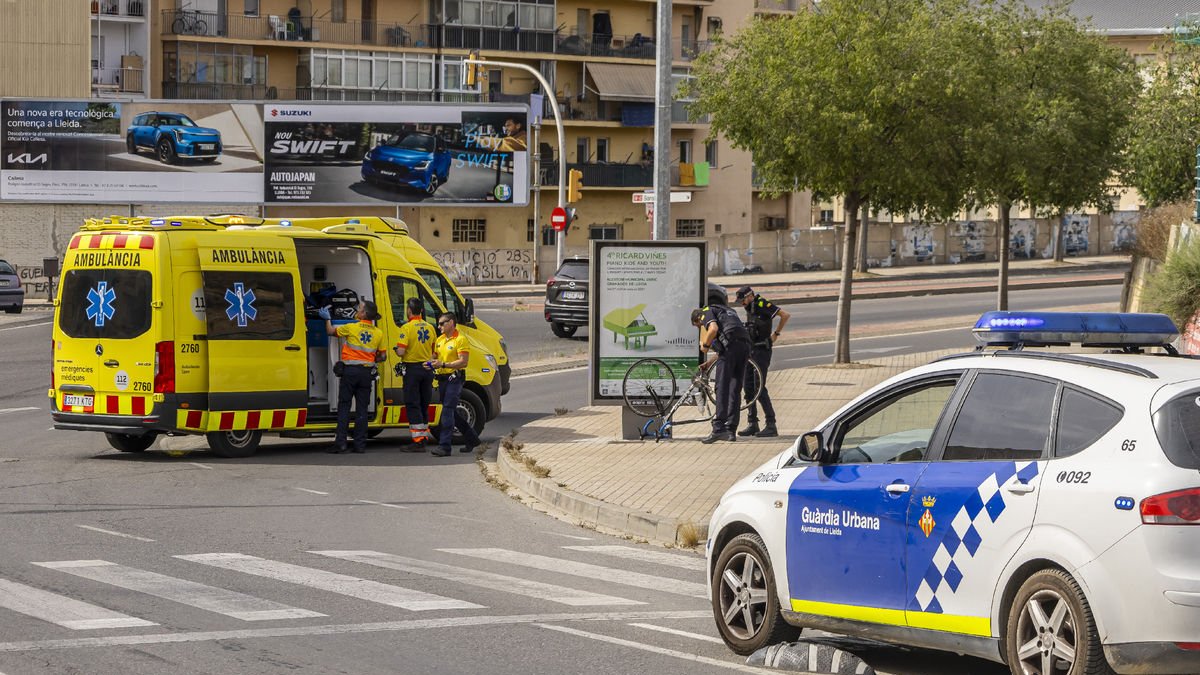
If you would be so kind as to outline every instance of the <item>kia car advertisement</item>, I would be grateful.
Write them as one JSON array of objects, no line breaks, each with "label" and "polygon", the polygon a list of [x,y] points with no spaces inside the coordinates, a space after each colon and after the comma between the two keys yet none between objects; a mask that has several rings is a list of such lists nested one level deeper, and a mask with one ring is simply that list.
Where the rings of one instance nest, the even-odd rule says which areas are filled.
[{"label": "kia car advertisement", "polygon": [[264,201],[268,203],[361,204],[394,203],[452,205],[527,205],[529,196],[529,161],[525,137],[529,106],[480,104],[300,105],[267,105],[263,107],[265,142]]},{"label": "kia car advertisement", "polygon": [[262,202],[262,113],[260,104],[163,101],[81,101],[7,100],[0,102],[0,199],[61,202],[120,203],[193,202]]}]

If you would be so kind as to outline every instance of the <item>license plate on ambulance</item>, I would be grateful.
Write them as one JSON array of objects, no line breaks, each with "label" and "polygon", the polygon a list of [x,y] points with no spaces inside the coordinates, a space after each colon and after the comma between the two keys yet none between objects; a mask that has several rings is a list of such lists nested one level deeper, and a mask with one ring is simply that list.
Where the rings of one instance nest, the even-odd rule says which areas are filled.
[{"label": "license plate on ambulance", "polygon": [[586,297],[584,291],[563,291],[561,295],[562,299],[567,300],[582,300]]},{"label": "license plate on ambulance", "polygon": [[63,399],[63,406],[80,407],[85,407],[89,408],[93,406],[94,397],[90,395],[80,395],[64,394]]}]

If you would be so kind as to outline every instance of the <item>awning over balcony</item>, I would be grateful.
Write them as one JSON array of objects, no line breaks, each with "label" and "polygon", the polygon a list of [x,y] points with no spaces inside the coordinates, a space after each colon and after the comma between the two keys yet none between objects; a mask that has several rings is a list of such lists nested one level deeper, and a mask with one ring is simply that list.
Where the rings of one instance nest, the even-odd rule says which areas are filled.
[{"label": "awning over balcony", "polygon": [[595,86],[587,88],[595,92],[599,98],[605,100],[653,103],[655,99],[655,66],[615,64],[594,64],[590,63],[585,66]]}]

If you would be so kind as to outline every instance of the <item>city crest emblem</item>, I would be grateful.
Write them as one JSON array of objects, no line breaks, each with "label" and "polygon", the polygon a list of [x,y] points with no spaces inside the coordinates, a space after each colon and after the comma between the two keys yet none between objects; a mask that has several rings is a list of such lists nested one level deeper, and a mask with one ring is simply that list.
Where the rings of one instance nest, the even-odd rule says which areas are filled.
[{"label": "city crest emblem", "polygon": [[930,509],[936,504],[936,498],[932,496],[922,497],[922,504],[926,509],[917,523],[927,538],[929,537],[936,524],[933,517]]}]

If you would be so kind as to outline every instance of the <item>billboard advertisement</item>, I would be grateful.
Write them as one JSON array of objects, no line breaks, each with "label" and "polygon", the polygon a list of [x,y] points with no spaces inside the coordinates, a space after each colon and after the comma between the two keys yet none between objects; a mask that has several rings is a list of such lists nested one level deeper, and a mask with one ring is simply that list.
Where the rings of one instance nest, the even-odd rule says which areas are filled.
[{"label": "billboard advertisement", "polygon": [[590,257],[592,261],[590,341],[592,368],[591,403],[622,400],[625,375],[634,362],[649,357],[663,360],[675,373],[686,373],[684,366],[695,367],[699,362],[699,332],[690,322],[691,311],[705,304],[705,241],[639,241],[593,240]]},{"label": "billboard advertisement", "polygon": [[251,103],[0,100],[0,199],[53,202],[128,203],[185,202],[262,202],[261,105]]},{"label": "billboard advertisement", "polygon": [[360,104],[264,105],[265,154],[264,197],[266,204],[295,204],[528,205],[530,182],[526,133],[529,110],[528,105],[476,104],[413,104],[378,105]]}]

